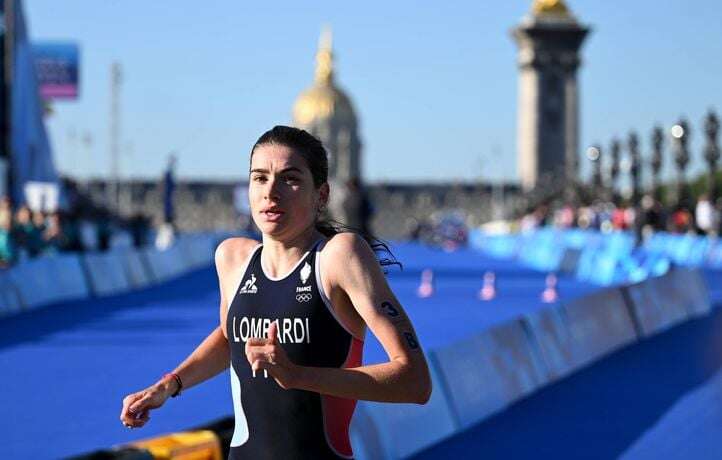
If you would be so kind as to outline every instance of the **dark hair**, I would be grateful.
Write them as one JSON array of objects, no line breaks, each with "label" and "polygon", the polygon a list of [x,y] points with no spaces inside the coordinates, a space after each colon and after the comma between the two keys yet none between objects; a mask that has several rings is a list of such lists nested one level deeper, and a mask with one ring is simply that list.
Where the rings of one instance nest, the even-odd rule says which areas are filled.
[{"label": "dark hair", "polygon": [[[302,157],[305,161],[311,173],[315,188],[320,188],[323,184],[328,182],[328,173],[329,169],[327,152],[320,140],[303,129],[279,125],[272,128],[261,135],[251,149],[250,158],[252,159],[253,154],[258,146],[272,144],[286,146]],[[401,263],[396,260],[386,242],[372,235],[333,220],[321,218],[315,224],[315,229],[328,238],[342,232],[354,232],[363,237],[375,252],[381,266],[397,265],[401,267]]]}]

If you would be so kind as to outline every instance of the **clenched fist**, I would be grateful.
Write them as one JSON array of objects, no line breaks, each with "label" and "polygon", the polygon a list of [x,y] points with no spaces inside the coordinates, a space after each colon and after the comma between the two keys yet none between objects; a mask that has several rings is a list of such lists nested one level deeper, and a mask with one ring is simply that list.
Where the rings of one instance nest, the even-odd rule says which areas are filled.
[{"label": "clenched fist", "polygon": [[268,331],[268,338],[250,338],[246,341],[245,348],[245,354],[254,374],[260,371],[265,371],[272,376],[281,388],[286,389],[294,388],[297,384],[299,380],[302,368],[290,361],[278,340],[278,325],[275,321],[270,324]]}]

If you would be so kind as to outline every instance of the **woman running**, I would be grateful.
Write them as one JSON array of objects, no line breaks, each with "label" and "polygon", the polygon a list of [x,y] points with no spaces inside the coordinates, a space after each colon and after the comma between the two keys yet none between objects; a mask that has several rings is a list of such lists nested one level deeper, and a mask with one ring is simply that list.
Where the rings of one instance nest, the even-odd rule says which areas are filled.
[{"label": "woman running", "polygon": [[[229,367],[235,415],[235,428],[231,443],[229,459],[352,458],[348,431],[356,400],[425,404],[432,391],[427,365],[411,322],[388,285],[374,251],[380,247],[375,239],[371,245],[355,232],[342,232],[320,219],[329,197],[327,153],[319,140],[303,130],[278,125],[260,137],[251,151],[249,197],[253,220],[262,233],[262,243],[246,238],[230,238],[219,244],[214,257],[220,284],[220,325],[177,368],[146,389],[124,397],[120,420],[129,428],[140,428],[148,422],[150,410],[160,407],[169,398],[212,377]],[[385,363],[362,366],[363,342],[367,326],[382,344],[389,358]]]}]

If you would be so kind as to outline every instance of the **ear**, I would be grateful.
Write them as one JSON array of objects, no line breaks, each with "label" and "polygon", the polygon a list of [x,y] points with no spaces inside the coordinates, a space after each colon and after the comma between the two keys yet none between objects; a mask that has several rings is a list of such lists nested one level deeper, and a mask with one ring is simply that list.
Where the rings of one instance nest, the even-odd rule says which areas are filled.
[{"label": "ear", "polygon": [[323,184],[322,184],[319,189],[318,191],[319,195],[319,204],[322,208],[327,206],[329,197],[330,189],[328,182],[327,182]]}]

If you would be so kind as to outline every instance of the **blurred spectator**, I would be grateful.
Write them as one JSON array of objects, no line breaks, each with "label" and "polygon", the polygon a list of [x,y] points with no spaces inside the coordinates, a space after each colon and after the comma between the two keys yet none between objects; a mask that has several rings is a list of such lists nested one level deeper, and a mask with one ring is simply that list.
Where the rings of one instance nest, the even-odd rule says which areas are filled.
[{"label": "blurred spectator", "polygon": [[110,223],[110,214],[104,210],[100,210],[96,217],[96,235],[97,247],[99,251],[107,251],[110,246],[110,241],[112,234]]},{"label": "blurred spectator", "polygon": [[647,232],[652,231],[661,231],[665,229],[665,223],[666,217],[664,211],[660,202],[656,200],[650,195],[645,195],[642,200],[643,224]]},{"label": "blurred spectator", "polygon": [[525,214],[521,220],[520,225],[520,230],[522,233],[531,232],[537,229],[540,225],[540,223],[536,211],[530,211]]},{"label": "blurred spectator", "polygon": [[130,229],[133,241],[134,247],[139,248],[145,246],[149,229],[149,221],[142,213],[138,212],[133,217],[130,223]]},{"label": "blurred spectator", "polygon": [[697,233],[703,235],[709,234],[714,232],[716,228],[717,218],[717,211],[709,200],[707,194],[701,194],[698,200],[695,210],[695,221]]},{"label": "blurred spectator", "polygon": [[670,231],[677,233],[685,233],[691,230],[692,226],[692,217],[690,212],[683,205],[678,205],[674,212],[672,213],[670,221]]},{"label": "blurred spectator", "polygon": [[31,211],[27,206],[23,205],[18,210],[16,214],[15,224],[12,229],[13,238],[19,250],[19,255],[21,259],[26,256],[35,257],[43,251],[44,245],[41,230],[36,227],[32,219]]},{"label": "blurred spectator", "polygon": [[595,228],[596,220],[596,214],[592,206],[584,206],[580,207],[577,213],[577,226],[583,229]]},{"label": "blurred spectator", "polygon": [[573,226],[575,222],[575,209],[569,204],[565,204],[561,209],[557,210],[554,216],[554,223],[556,227],[563,228],[569,228]]},{"label": "blurred spectator", "polygon": [[158,229],[155,242],[155,246],[157,249],[162,251],[167,249],[173,245],[175,238],[175,233],[172,224],[166,223],[162,223]]},{"label": "blurred spectator", "polygon": [[43,238],[46,246],[46,252],[52,253],[65,251],[69,245],[67,237],[64,232],[62,219],[60,213],[55,212],[50,214],[49,214],[46,220],[46,228],[43,234]]},{"label": "blurred spectator", "polygon": [[66,251],[82,252],[84,249],[81,236],[80,223],[77,216],[77,212],[73,211],[68,212],[60,212],[61,226],[66,239],[66,245],[64,249]]},{"label": "blurred spectator", "polygon": [[0,220],[5,219],[12,225],[13,212],[9,198],[3,196],[0,200]]},{"label": "blurred spectator", "polygon": [[7,267],[14,262],[16,254],[16,248],[13,240],[12,223],[12,216],[11,212],[6,212],[0,211],[0,267]]},{"label": "blurred spectator", "polygon": [[622,203],[620,206],[616,207],[612,213],[612,226],[616,230],[628,230],[629,226],[626,203]]}]

